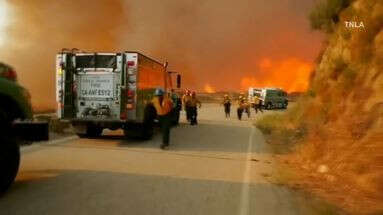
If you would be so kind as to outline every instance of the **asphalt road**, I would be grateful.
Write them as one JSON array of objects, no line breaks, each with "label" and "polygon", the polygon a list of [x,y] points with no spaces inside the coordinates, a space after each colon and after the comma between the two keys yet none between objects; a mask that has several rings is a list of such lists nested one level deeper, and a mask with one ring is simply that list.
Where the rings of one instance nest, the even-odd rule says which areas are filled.
[{"label": "asphalt road", "polygon": [[224,119],[222,107],[215,105],[204,105],[200,112],[200,122],[198,126],[191,126],[184,123],[171,131],[171,145],[169,150],[163,151],[159,149],[161,137],[158,133],[152,141],[143,141],[122,138],[120,131],[111,132],[106,131],[101,139],[87,139],[69,138],[51,143],[41,144],[23,149],[21,169],[14,185],[5,196],[0,199],[0,214],[9,215],[80,214],[105,215],[122,214],[145,215],[180,215],[185,214],[196,215],[273,214],[333,214],[331,207],[321,201],[303,193],[270,182],[278,173],[277,163],[273,160],[273,153],[259,130],[252,126],[253,119],[258,115],[240,122],[233,115],[232,119]]}]

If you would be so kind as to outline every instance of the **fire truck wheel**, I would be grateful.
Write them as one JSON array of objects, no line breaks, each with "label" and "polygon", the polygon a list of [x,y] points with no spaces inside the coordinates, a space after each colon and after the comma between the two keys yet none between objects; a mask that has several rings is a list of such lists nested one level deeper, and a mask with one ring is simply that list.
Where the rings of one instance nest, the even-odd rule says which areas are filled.
[{"label": "fire truck wheel", "polygon": [[287,109],[288,105],[288,101],[285,101],[283,104],[283,109]]},{"label": "fire truck wheel", "polygon": [[0,194],[5,192],[12,184],[17,174],[19,168],[20,158],[20,152],[19,145],[16,140],[15,138],[5,137],[1,136],[3,137],[0,137],[0,169]]},{"label": "fire truck wheel", "polygon": [[86,135],[89,137],[97,137],[101,136],[103,130],[104,129],[98,126],[92,125],[88,125],[86,131]]},{"label": "fire truck wheel", "polygon": [[146,140],[148,140],[152,138],[154,134],[154,120],[156,113],[154,107],[150,105],[148,105],[145,109],[144,122],[141,129],[141,137]]},{"label": "fire truck wheel", "polygon": [[145,123],[144,123],[142,127],[141,134],[141,138],[145,140],[149,140],[153,137],[154,133],[154,131],[153,124]]},{"label": "fire truck wheel", "polygon": [[9,111],[9,109],[5,109],[6,105],[0,104],[0,131],[2,132],[0,135],[0,194],[5,192],[10,186],[14,180],[17,174],[19,166],[20,156],[19,145],[17,140],[14,136],[11,126],[11,122],[13,121],[12,111]]}]

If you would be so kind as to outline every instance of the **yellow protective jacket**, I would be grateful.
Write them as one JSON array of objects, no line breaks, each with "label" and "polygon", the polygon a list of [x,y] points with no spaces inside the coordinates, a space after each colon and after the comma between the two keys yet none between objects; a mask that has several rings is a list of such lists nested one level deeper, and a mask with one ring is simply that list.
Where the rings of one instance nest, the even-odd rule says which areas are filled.
[{"label": "yellow protective jacket", "polygon": [[186,107],[190,101],[191,100],[191,96],[189,95],[185,95],[187,94],[183,95],[182,100],[183,106]]},{"label": "yellow protective jacket", "polygon": [[246,100],[239,100],[238,103],[240,109],[246,109],[250,106],[249,105]]},{"label": "yellow protective jacket", "polygon": [[172,100],[165,96],[163,99],[161,104],[160,105],[160,100],[158,96],[156,96],[152,99],[152,103],[155,109],[156,109],[157,115],[162,116],[167,114],[171,112],[173,107],[173,103]]},{"label": "yellow protective jacket", "polygon": [[223,102],[222,103],[222,104],[226,104],[231,103],[231,99],[229,98],[224,98]]},{"label": "yellow protective jacket", "polygon": [[191,99],[187,102],[188,106],[193,107],[197,107],[197,104],[200,108],[201,106],[201,102],[195,97],[191,97]]}]

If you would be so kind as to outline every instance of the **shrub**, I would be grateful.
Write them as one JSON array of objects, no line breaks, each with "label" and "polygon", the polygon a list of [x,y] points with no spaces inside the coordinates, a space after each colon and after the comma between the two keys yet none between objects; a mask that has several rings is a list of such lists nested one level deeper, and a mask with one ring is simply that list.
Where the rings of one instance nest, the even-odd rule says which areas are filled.
[{"label": "shrub", "polygon": [[[288,144],[297,142],[306,136],[307,131],[306,126],[302,118],[303,110],[301,105],[297,105],[286,112],[283,114],[277,113],[266,115],[259,119],[255,122],[255,126],[261,130],[264,134],[269,136],[269,140],[274,143],[279,143]],[[302,101],[298,101],[299,104]]]},{"label": "shrub", "polygon": [[256,121],[255,125],[260,129],[263,133],[268,135],[272,133],[275,128],[280,127],[281,121],[282,116],[275,114],[270,114],[272,115],[267,115],[263,117]]}]

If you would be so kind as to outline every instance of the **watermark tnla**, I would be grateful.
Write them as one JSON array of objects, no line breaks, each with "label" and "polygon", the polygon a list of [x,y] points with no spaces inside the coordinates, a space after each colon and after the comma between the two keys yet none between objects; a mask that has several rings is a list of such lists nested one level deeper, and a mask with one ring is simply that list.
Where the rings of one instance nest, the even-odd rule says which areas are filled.
[{"label": "watermark tnla", "polygon": [[345,27],[348,28],[365,28],[365,26],[363,22],[349,21],[345,21]]}]

